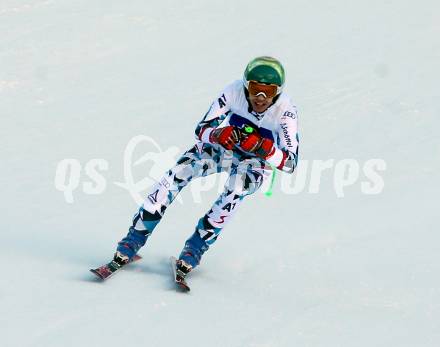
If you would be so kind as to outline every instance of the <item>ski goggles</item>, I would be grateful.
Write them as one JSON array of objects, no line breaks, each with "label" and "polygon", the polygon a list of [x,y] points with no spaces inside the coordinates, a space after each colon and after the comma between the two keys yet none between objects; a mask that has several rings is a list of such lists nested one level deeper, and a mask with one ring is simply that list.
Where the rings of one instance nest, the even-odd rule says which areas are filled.
[{"label": "ski goggles", "polygon": [[273,84],[266,84],[251,80],[252,81],[245,81],[245,83],[246,87],[249,92],[250,95],[255,96],[263,95],[266,98],[273,98],[280,93],[281,93],[282,88],[277,85]]}]

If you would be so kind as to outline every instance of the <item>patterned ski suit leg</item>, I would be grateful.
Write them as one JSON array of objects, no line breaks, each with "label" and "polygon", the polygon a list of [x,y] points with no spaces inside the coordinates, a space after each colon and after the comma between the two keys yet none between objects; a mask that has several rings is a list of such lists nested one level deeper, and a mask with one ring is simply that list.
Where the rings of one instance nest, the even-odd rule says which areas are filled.
[{"label": "patterned ski suit leg", "polygon": [[223,171],[220,163],[225,161],[224,151],[219,148],[209,145],[198,143],[183,154],[174,167],[172,168],[152,187],[143,204],[133,218],[133,223],[129,230],[128,234],[118,244],[117,250],[131,259],[141,247],[145,245],[146,241],[162,218],[167,208],[173,201],[178,194],[193,178],[205,176]]},{"label": "patterned ski suit leg", "polygon": [[224,227],[231,219],[244,197],[257,191],[272,172],[270,166],[266,165],[261,161],[257,159],[246,159],[242,161],[236,159],[231,168],[229,177],[225,185],[225,190],[215,202],[211,209],[200,219],[196,227],[194,234],[187,240],[179,258],[195,267],[199,264],[202,256],[217,239]]}]

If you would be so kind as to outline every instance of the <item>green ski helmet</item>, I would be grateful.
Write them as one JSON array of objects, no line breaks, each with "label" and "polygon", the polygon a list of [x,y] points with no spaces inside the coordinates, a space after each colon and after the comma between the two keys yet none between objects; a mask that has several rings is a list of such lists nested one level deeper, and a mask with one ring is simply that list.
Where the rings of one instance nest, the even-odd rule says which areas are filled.
[{"label": "green ski helmet", "polygon": [[266,56],[261,56],[255,58],[248,63],[244,72],[243,83],[248,90],[249,81],[254,81],[265,84],[274,84],[278,86],[277,91],[277,95],[281,93],[285,82],[285,72],[283,67],[281,63],[276,59],[272,57]]}]

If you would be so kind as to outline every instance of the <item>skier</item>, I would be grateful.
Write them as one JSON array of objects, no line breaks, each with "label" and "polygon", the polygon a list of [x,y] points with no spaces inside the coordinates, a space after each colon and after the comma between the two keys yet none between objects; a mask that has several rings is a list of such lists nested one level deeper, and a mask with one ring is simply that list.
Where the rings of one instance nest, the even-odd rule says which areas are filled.
[{"label": "skier", "polygon": [[244,197],[257,191],[275,168],[292,174],[297,164],[298,155],[297,108],[283,91],[285,80],[285,73],[282,64],[272,57],[262,56],[254,59],[248,63],[242,80],[237,80],[226,87],[215,100],[195,130],[197,141],[193,147],[186,151],[173,167],[153,186],[145,201],[134,217],[128,233],[118,244],[113,261],[122,266],[129,262],[146,242],[170,205],[177,195],[192,179],[226,171],[229,175],[223,192],[210,209],[199,221],[192,236],[187,240],[179,257],[175,264],[176,282],[186,285],[185,276],[200,263],[201,257],[217,239],[223,228],[233,215]]}]

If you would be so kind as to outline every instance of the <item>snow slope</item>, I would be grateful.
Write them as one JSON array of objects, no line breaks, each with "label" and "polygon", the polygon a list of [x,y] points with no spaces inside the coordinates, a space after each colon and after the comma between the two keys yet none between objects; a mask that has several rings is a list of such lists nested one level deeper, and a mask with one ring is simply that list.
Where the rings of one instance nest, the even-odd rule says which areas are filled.
[{"label": "snow slope", "polygon": [[[0,262],[3,266],[0,282],[0,346],[218,346],[235,347],[326,346],[361,347],[397,346],[432,347],[440,345],[440,303],[438,211],[440,138],[438,134],[440,106],[438,95],[440,50],[439,3],[432,0],[418,1],[242,1],[108,1],[1,0],[0,5],[0,129],[1,183]],[[142,253],[144,259],[105,283],[98,283],[87,270],[110,258],[117,242],[125,233],[137,205],[128,191],[113,183],[124,181],[123,156],[128,142],[136,135],[152,136],[163,149],[178,147],[181,152],[193,142],[193,129],[223,86],[240,76],[248,60],[264,53],[283,60],[287,73],[287,91],[300,107],[300,159],[309,164],[305,189],[298,194],[286,194],[279,175],[272,199],[259,194],[248,199],[190,279],[192,290],[188,296],[175,292],[169,278],[168,255],[177,255],[198,219],[217,197],[216,188],[202,194],[202,202],[194,201],[190,189],[169,210]],[[336,164],[350,158],[362,165],[375,157],[386,162],[383,192],[375,195],[362,194],[363,173],[339,198],[333,183]],[[74,203],[67,203],[63,194],[54,187],[57,164],[65,158],[77,159],[82,166],[80,186],[73,193]],[[103,174],[108,185],[101,194],[85,194],[81,185],[90,180],[85,173],[85,164],[95,157],[109,163]],[[309,192],[312,161],[333,159],[333,168],[323,172],[318,193]],[[136,166],[136,179],[147,176],[151,162]]]}]

